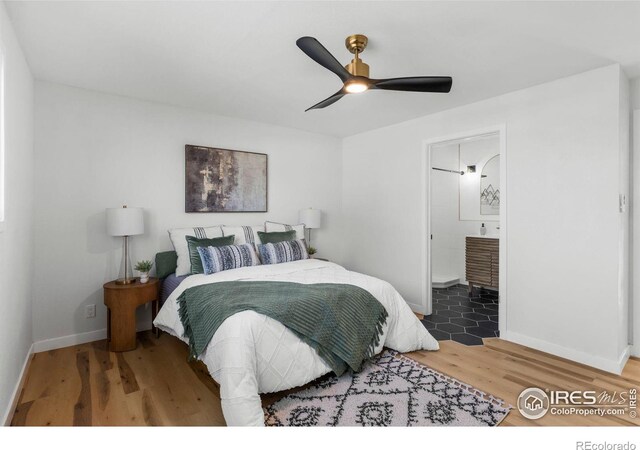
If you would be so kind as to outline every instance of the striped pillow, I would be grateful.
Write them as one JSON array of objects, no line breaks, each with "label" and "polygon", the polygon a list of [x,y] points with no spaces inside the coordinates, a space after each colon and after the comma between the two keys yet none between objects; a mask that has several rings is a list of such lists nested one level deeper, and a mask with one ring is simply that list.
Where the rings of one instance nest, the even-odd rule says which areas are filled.
[{"label": "striped pillow", "polygon": [[300,260],[307,259],[309,258],[304,238],[298,240],[286,241],[275,243],[271,243],[258,245],[258,250],[263,264],[275,264]]},{"label": "striped pillow", "polygon": [[210,246],[217,247],[229,245],[234,245],[234,235],[228,236],[209,239],[200,239],[193,236],[186,236],[188,246],[191,268],[191,274],[199,274],[203,273],[203,269],[200,255],[198,251],[198,247],[206,247]]},{"label": "striped pillow", "polygon": [[198,247],[198,251],[201,259],[204,272],[206,275],[236,268],[260,265],[260,262],[252,244],[243,244],[239,245],[231,245],[216,247],[211,246],[205,247]]},{"label": "striped pillow", "polygon": [[264,225],[255,225],[253,226],[222,226],[223,236],[235,235],[235,239],[234,244],[237,245],[248,243],[255,245],[259,243],[258,232],[264,232],[265,228]]}]

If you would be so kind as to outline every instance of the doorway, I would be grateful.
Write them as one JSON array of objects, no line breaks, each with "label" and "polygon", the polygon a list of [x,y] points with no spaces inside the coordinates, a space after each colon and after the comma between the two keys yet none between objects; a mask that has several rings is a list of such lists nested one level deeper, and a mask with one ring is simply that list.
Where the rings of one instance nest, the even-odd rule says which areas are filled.
[{"label": "doorway", "polygon": [[485,338],[499,337],[506,329],[506,235],[506,153],[504,125],[493,128],[430,141],[425,146],[426,159],[425,170],[425,225],[426,230],[425,263],[425,285],[426,313],[423,322],[432,335],[439,340],[453,340],[466,345],[482,345]]}]

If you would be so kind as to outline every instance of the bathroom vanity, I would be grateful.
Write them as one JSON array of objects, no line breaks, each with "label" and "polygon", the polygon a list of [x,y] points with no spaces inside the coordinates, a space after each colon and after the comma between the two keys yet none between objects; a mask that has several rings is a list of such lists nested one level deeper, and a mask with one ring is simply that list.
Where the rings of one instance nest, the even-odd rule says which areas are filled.
[{"label": "bathroom vanity", "polygon": [[468,282],[469,292],[473,292],[474,286],[490,287],[498,290],[499,282],[499,240],[497,236],[484,236],[477,235],[473,236],[466,236],[465,255],[466,278]]}]

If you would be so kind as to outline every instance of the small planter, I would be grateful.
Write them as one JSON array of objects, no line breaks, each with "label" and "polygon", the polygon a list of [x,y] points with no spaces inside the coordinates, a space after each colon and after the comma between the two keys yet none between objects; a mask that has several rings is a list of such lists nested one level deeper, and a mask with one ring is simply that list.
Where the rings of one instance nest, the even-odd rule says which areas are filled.
[{"label": "small planter", "polygon": [[138,262],[135,268],[140,274],[140,283],[144,284],[148,282],[149,280],[149,273],[153,265],[154,264],[150,261],[146,260],[143,260]]}]

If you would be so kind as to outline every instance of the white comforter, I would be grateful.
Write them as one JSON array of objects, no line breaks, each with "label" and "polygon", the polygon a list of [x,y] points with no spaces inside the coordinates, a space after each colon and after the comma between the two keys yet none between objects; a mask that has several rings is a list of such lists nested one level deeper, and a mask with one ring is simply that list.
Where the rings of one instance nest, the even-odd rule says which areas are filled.
[{"label": "white comforter", "polygon": [[[275,392],[303,385],[331,371],[317,353],[278,321],[252,311],[245,311],[231,316],[219,327],[201,358],[208,368],[211,375],[219,384],[223,412],[227,425],[245,425],[264,426],[263,415],[259,393]],[[285,281],[309,284],[314,283],[339,283],[356,285],[370,292],[387,309],[388,317],[377,353],[385,346],[400,352],[406,352],[420,349],[438,350],[438,343],[426,330],[397,291],[388,283],[379,279],[350,271],[334,263],[310,259],[283,264],[248,267],[207,275],[193,275],[184,280],[167,300],[154,321],[156,326],[186,342],[183,326],[179,318],[177,299],[186,289],[194,286],[224,281],[241,280],[262,280]]]}]

